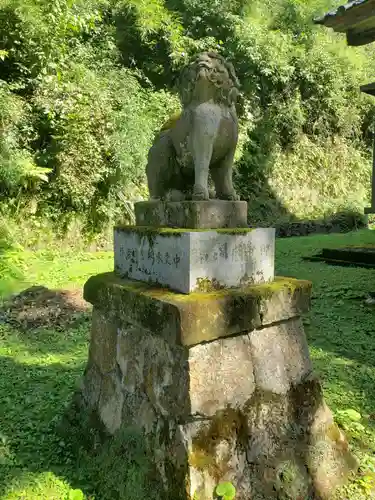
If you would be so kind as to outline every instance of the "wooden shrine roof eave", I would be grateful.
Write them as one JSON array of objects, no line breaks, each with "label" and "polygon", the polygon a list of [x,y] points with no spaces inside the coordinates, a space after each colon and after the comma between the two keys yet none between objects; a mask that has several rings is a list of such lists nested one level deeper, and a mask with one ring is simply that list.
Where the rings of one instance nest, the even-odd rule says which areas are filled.
[{"label": "wooden shrine roof eave", "polygon": [[355,0],[332,11],[327,13],[322,17],[314,20],[315,24],[323,25],[331,28],[336,32],[346,33],[347,41],[348,45],[355,46],[364,45],[375,41],[375,0]]},{"label": "wooden shrine roof eave", "polygon": [[360,87],[360,91],[367,94],[374,96],[375,96],[375,82],[369,84],[363,85]]}]

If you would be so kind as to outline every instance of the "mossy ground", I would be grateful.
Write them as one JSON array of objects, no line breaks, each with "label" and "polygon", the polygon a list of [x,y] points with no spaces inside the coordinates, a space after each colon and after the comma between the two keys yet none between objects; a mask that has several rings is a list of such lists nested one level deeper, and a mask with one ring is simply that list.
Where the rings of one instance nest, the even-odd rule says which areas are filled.
[{"label": "mossy ground", "polygon": [[[99,500],[119,498],[126,500],[145,498],[161,498],[158,491],[147,492],[145,481],[147,466],[136,440],[130,440],[126,451],[122,450],[121,467],[113,467],[120,462],[101,456],[94,463],[81,456],[79,463],[68,438],[63,441],[55,427],[72,395],[75,385],[85,366],[88,346],[89,318],[87,314],[76,325],[57,330],[52,327],[26,331],[12,327],[0,321],[0,499],[67,500],[74,489],[81,488],[88,498]],[[363,500],[370,498],[375,485],[375,339],[375,309],[364,305],[365,294],[375,290],[375,269],[331,267],[323,263],[302,261],[301,257],[315,253],[324,247],[370,244],[375,243],[375,233],[367,230],[343,235],[323,235],[277,240],[276,272],[280,275],[313,281],[312,311],[305,318],[306,329],[315,368],[322,378],[327,402],[334,411],[339,423],[346,427],[350,442],[361,463],[361,474],[338,493],[338,499]],[[36,283],[53,288],[80,288],[90,275],[111,270],[113,266],[113,253],[52,253],[45,251],[20,255],[28,283],[17,283],[15,288],[22,289]],[[357,411],[362,417],[359,421]]]}]

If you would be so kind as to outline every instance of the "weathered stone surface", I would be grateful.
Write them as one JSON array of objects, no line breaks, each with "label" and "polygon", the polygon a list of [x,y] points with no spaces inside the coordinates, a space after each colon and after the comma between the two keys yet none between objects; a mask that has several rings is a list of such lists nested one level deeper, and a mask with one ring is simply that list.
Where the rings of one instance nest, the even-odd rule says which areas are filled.
[{"label": "weathered stone surface", "polygon": [[331,412],[324,402],[314,415],[310,431],[310,439],[307,465],[314,478],[315,489],[323,499],[329,499],[333,488],[335,488],[344,484],[349,474],[354,470],[358,468],[358,464],[356,460],[349,450],[348,443],[344,434],[335,423]]},{"label": "weathered stone surface", "polygon": [[102,381],[102,377],[98,369],[95,364],[89,363],[85,372],[81,385],[81,391],[85,406],[92,408],[96,408],[98,403],[100,394]]},{"label": "weathered stone surface", "polygon": [[311,288],[310,290],[305,286],[298,286],[295,288],[287,287],[283,287],[280,293],[270,294],[266,300],[262,300],[259,309],[259,313],[262,319],[262,325],[267,325],[278,322],[282,320],[300,316],[305,313],[310,309],[311,301]]},{"label": "weathered stone surface", "polygon": [[296,421],[292,418],[294,406],[292,398],[285,395],[274,394],[257,390],[253,398],[248,405],[248,409],[246,413],[246,426],[248,433],[245,446],[247,461],[250,465],[273,467],[275,464],[275,458],[284,452],[288,442],[293,440],[297,443],[298,435],[290,424]]},{"label": "weathered stone surface", "polygon": [[286,394],[289,390],[292,384],[296,385],[309,373],[312,371],[312,367],[302,322],[299,318],[290,321],[271,326],[263,330],[255,330],[250,335],[250,341],[252,348],[255,378],[257,386],[262,390],[278,394]]},{"label": "weathered stone surface", "polygon": [[110,434],[114,434],[120,427],[122,422],[122,410],[124,398],[121,389],[119,377],[115,372],[104,376],[102,382],[98,412],[101,420]]},{"label": "weathered stone surface", "polygon": [[199,201],[177,202],[165,202],[156,200],[135,203],[135,207],[136,226],[163,227],[197,229],[236,228],[247,228],[247,202],[243,201],[227,201],[221,200]]},{"label": "weathered stone surface", "polygon": [[[212,498],[215,489],[219,482],[228,480],[237,486],[246,473],[247,465],[244,449],[239,445],[243,431],[241,419],[241,413],[230,409],[219,413],[209,420],[201,420],[189,423],[182,426],[189,466],[189,498],[207,499]],[[251,490],[247,489],[247,499]]]},{"label": "weathered stone surface", "polygon": [[117,361],[122,375],[121,382],[122,389],[128,393],[134,393],[142,386],[142,391],[157,413],[162,416],[185,417],[190,414],[190,405],[188,389],[188,364],[187,359],[188,351],[180,346],[168,344],[164,339],[154,335],[151,332],[127,325],[119,331],[117,346]]},{"label": "weathered stone surface", "polygon": [[[324,402],[321,384],[313,374],[303,327],[299,315],[309,304],[310,284],[288,279],[278,279],[272,284],[254,286],[237,293],[225,291],[187,296],[124,281],[110,274],[92,280],[85,292],[96,308],[107,311],[106,315],[95,314],[92,338],[95,339],[95,328],[102,332],[104,317],[110,325],[116,324],[115,349],[108,350],[114,357],[115,369],[105,375],[96,366],[101,360],[90,355],[82,387],[82,398],[86,411],[97,416],[106,433],[136,428],[141,433],[168,500],[209,500],[220,481],[231,481],[237,489],[237,500],[282,498],[291,500],[313,498],[329,499],[335,490],[357,466],[343,435],[334,422],[331,413]],[[195,321],[196,332],[207,327],[209,319],[214,326],[222,325],[223,336],[205,343],[186,343],[183,329]],[[231,336],[230,329],[222,319],[227,315],[255,324],[250,330],[244,329]],[[194,318],[191,307],[192,303],[200,307]],[[214,323],[219,312],[222,318]],[[177,324],[180,336],[176,340]]]},{"label": "weathered stone surface", "polygon": [[[220,481],[228,480],[236,486],[238,500],[280,498],[329,498],[334,490],[356,466],[342,434],[335,425],[323,399],[321,386],[316,378],[309,376],[302,378],[301,370],[291,371],[293,357],[303,360],[296,337],[304,335],[296,319],[282,324],[283,332],[275,332],[274,325],[258,331],[187,348],[169,344],[147,331],[126,322],[118,331],[117,346],[117,363],[120,368],[104,377],[90,365],[85,376],[85,404],[91,412],[95,410],[110,435],[122,428],[137,427],[142,432],[166,491],[166,498],[209,499]],[[288,391],[280,392],[277,384],[270,384],[271,392],[262,388],[264,380],[253,379],[253,361],[258,355],[258,366],[266,365],[273,352],[262,351],[250,341],[254,333],[284,345],[290,343],[279,363],[286,363],[285,372],[295,381]],[[99,406],[96,411],[97,380],[101,381]],[[187,495],[167,497],[167,492],[185,492],[187,484]],[[89,387],[94,393],[91,398],[87,393]],[[289,325],[291,334],[287,335]]]},{"label": "weathered stone surface", "polygon": [[[84,293],[85,299],[96,307],[105,308],[109,321],[130,322],[163,337],[167,341],[188,346],[247,331],[298,316],[308,310],[310,303],[311,283],[290,278],[276,278],[273,283],[247,287],[242,290],[222,290],[209,293],[197,293],[185,295],[154,287],[144,283],[121,279],[112,273],[105,273],[89,279],[85,286]],[[273,313],[269,303],[276,304]]]},{"label": "weathered stone surface", "polygon": [[107,315],[99,309],[95,308],[92,314],[91,340],[90,343],[90,358],[98,367],[103,375],[115,369],[116,363],[117,326],[115,321],[110,321]]},{"label": "weathered stone surface", "polygon": [[190,384],[189,391],[191,406],[191,413],[199,415],[212,416],[223,408],[230,407],[236,409],[243,407],[252,395],[255,389],[252,360],[248,336],[243,336],[223,339],[213,342],[192,347],[189,351],[189,378]]},{"label": "weathered stone surface", "polygon": [[243,287],[253,284],[271,282],[274,278],[275,229],[266,228],[231,230],[208,230],[198,231],[133,227],[115,227],[114,240],[115,272],[122,277],[152,283],[170,288],[178,292],[187,293],[198,291],[208,291],[213,289]]},{"label": "weathered stone surface", "polygon": [[273,477],[271,475],[271,484],[273,483],[274,488],[281,498],[294,499],[299,499],[303,500],[312,498],[313,487],[311,477],[309,477],[308,471],[304,463],[294,457],[287,459],[285,459],[279,463],[276,469],[271,469],[271,471],[275,471]]}]

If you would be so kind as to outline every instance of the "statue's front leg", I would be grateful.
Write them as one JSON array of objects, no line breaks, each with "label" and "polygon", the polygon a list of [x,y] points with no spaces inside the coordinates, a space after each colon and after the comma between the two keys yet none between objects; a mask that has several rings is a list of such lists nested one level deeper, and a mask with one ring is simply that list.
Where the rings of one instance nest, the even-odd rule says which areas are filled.
[{"label": "statue's front leg", "polygon": [[195,179],[192,198],[194,200],[209,200],[208,178],[214,143],[220,123],[220,119],[215,110],[205,108],[195,115],[193,128],[190,139],[190,147],[194,165]]},{"label": "statue's front leg", "polygon": [[240,199],[235,190],[233,186],[232,176],[233,164],[234,160],[235,148],[228,152],[226,156],[211,169],[211,173],[215,186],[216,191],[216,195],[218,199],[227,200],[231,200],[235,201]]}]

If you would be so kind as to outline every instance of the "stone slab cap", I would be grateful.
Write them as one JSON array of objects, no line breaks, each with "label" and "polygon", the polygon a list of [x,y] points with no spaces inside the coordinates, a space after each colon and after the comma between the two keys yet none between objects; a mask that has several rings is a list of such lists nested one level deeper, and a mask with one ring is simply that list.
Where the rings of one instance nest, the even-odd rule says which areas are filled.
[{"label": "stone slab cap", "polygon": [[84,286],[84,298],[107,315],[108,319],[116,322],[127,321],[146,329],[174,344],[189,346],[244,332],[248,332],[281,321],[300,316],[309,310],[312,284],[310,282],[287,278],[276,278],[274,282],[260,285],[255,285],[239,290],[223,290],[206,293],[199,292],[187,295],[176,293],[166,289],[153,287],[145,283],[122,279],[112,273],[105,273],[91,277]]},{"label": "stone slab cap", "polygon": [[185,294],[197,291],[206,291],[223,288],[235,288],[272,281],[274,276],[275,230],[271,228],[232,228],[211,230],[159,228],[122,226],[114,228],[114,249],[115,271],[120,277],[147,282],[159,286],[167,287]]},{"label": "stone slab cap", "polygon": [[166,227],[176,228],[205,229],[247,227],[247,201],[236,201],[214,200],[206,201],[197,201],[167,202],[156,200],[138,202],[134,205],[137,226]]}]

